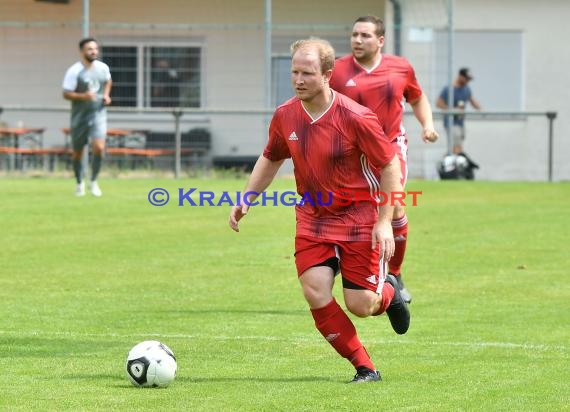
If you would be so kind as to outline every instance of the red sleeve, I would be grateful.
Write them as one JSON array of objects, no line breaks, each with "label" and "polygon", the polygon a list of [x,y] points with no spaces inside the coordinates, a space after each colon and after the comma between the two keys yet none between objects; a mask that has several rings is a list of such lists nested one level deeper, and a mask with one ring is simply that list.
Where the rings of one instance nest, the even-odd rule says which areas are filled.
[{"label": "red sleeve", "polygon": [[423,94],[421,87],[418,82],[413,68],[408,62],[408,70],[407,83],[406,87],[404,91],[404,96],[407,102],[413,101],[418,99]]},{"label": "red sleeve", "polygon": [[272,161],[277,161],[292,157],[291,155],[285,139],[281,131],[279,116],[279,112],[276,112],[271,121],[269,131],[269,139],[267,143],[263,152],[263,156]]},{"label": "red sleeve", "polygon": [[393,147],[384,132],[379,122],[377,117],[373,112],[369,111],[364,114],[359,121],[354,122],[356,129],[356,145],[360,148],[367,158],[369,163],[373,166],[380,169],[387,165],[393,159],[395,155]]}]

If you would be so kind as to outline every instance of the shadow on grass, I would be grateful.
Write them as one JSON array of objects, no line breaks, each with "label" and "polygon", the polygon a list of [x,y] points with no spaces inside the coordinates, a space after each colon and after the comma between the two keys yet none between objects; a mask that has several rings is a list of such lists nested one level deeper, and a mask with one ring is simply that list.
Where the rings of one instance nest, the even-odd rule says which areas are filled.
[{"label": "shadow on grass", "polygon": [[199,315],[217,314],[224,315],[241,315],[245,314],[258,315],[293,316],[301,315],[305,316],[309,313],[309,309],[305,310],[254,310],[232,309],[207,309],[173,310],[167,309],[169,310],[159,310],[153,311],[159,313],[180,313],[192,315],[194,314]]},{"label": "shadow on grass", "polygon": [[229,382],[275,382],[284,383],[307,382],[338,382],[338,379],[322,376],[310,376],[288,377],[268,377],[256,376],[226,377],[222,376],[212,377],[202,377],[180,376],[176,378],[176,382],[191,383],[206,383]]},{"label": "shadow on grass", "polygon": [[27,357],[56,358],[67,358],[79,356],[87,356],[105,351],[109,348],[117,348],[117,342],[113,341],[104,342],[99,339],[89,340],[78,340],[74,338],[67,339],[63,338],[18,337],[13,337],[5,336],[0,342],[0,358],[23,358]]},{"label": "shadow on grass", "polygon": [[[244,376],[236,377],[237,376],[229,377],[220,376],[214,377],[204,377],[178,376],[174,381],[176,385],[181,384],[183,385],[202,384],[228,383],[233,382],[237,383],[241,382],[246,383],[250,382],[265,383],[301,383],[318,382],[345,383],[339,380],[322,376],[277,377]],[[127,388],[140,389],[130,383],[126,376],[122,376],[115,374],[74,374],[67,376],[60,377],[64,380],[71,381],[80,381],[105,382],[104,386],[108,386],[120,388]]]}]

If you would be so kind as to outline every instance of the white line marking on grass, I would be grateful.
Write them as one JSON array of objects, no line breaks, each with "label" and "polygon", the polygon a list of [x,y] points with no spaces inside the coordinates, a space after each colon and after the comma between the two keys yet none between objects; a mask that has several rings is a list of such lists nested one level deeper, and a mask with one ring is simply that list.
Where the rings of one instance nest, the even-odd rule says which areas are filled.
[{"label": "white line marking on grass", "polygon": [[[33,331],[0,331],[0,335],[13,336],[31,336],[85,338],[94,337],[92,338],[133,339],[148,339],[152,338],[161,339],[198,339],[222,341],[242,340],[245,341],[280,341],[294,343],[322,343],[322,340],[318,337],[313,338],[301,337],[302,336],[287,338],[268,335],[266,336],[236,336],[196,334],[142,333],[133,334],[101,333],[61,332]],[[560,351],[565,352],[569,349],[564,345],[560,345],[525,343],[501,342],[456,342],[434,341],[422,341],[404,339],[398,340],[398,344],[430,346],[448,346],[465,347],[474,349],[487,348],[497,348],[531,350],[540,351]],[[385,339],[367,339],[366,344],[393,344],[395,340]]]}]

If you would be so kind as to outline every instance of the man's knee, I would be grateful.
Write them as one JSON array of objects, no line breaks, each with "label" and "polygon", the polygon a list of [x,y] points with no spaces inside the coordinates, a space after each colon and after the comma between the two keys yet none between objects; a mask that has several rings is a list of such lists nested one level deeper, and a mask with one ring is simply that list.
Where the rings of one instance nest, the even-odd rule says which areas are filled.
[{"label": "man's knee", "polygon": [[94,155],[101,156],[102,156],[105,148],[105,140],[103,139],[93,139],[92,144],[92,148]]},{"label": "man's knee", "polygon": [[81,160],[83,154],[83,150],[73,150],[71,156],[73,161],[74,160]]},{"label": "man's knee", "polygon": [[332,290],[334,282],[334,275],[333,271],[330,267],[320,266],[318,267],[313,267],[304,272],[299,279],[301,283],[303,294],[306,300],[311,308],[317,308],[322,307],[329,303],[332,298]]}]

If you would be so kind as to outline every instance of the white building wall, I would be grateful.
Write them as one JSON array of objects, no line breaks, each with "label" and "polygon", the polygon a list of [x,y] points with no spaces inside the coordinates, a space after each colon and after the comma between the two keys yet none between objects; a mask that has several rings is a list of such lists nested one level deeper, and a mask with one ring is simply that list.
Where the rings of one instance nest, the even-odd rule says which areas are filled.
[{"label": "white building wall", "polygon": [[[563,0],[550,0],[542,2],[531,0],[507,0],[499,2],[488,0],[454,0],[454,26],[456,31],[481,30],[497,31],[504,30],[522,31],[523,41],[523,52],[522,77],[523,99],[522,110],[539,112],[556,111],[558,116],[554,123],[554,141],[553,174],[554,180],[570,180],[570,162],[565,161],[570,152],[570,106],[567,102],[565,91],[570,89],[570,76],[565,72],[570,63],[570,53],[565,52],[565,41],[570,35],[570,25],[555,23],[563,16],[570,16],[570,2]],[[468,119],[465,150],[482,165],[476,175],[478,179],[499,180],[546,180],[548,171],[547,166],[548,121],[545,117],[530,117],[525,120],[484,120]],[[435,88],[432,43],[412,43],[408,41],[408,30],[410,26],[421,26],[423,21],[425,26],[445,29],[446,20],[445,9],[446,1],[434,1],[428,9],[429,0],[410,0],[405,2],[403,54],[414,64],[419,79],[434,106],[439,90]],[[442,141],[432,146],[425,146],[417,137],[418,131],[413,116],[408,116],[406,123],[410,132],[410,173],[412,177],[435,178],[435,162],[446,152],[445,135],[440,121],[436,122],[442,133]],[[477,62],[470,66],[477,78],[470,84],[475,96],[489,80],[497,83],[496,93],[501,94],[500,80],[487,77],[493,73],[477,73]],[[484,109],[490,107],[492,96],[487,96],[487,101],[479,99]],[[494,63],[500,68],[501,60],[497,58]],[[484,53],[486,45],[482,44],[479,49]],[[463,66],[462,62],[456,62],[456,67]]]},{"label": "white building wall", "polygon": [[[263,10],[264,0],[229,1],[163,0],[159,2],[147,0],[91,0],[91,33],[105,41],[123,36],[161,36],[202,39],[204,48],[204,108],[262,109],[265,104]],[[59,107],[60,112],[5,112],[0,117],[0,121],[14,125],[21,121],[30,126],[46,126],[46,144],[60,144],[62,140],[61,128],[68,124],[68,103],[61,98],[61,82],[66,68],[78,58],[77,43],[81,35],[82,1],[73,0],[67,5],[17,0],[1,0],[0,5],[0,105]],[[570,179],[570,162],[565,161],[570,152],[570,109],[566,97],[570,79],[566,72],[570,58],[564,43],[570,34],[570,26],[556,23],[560,17],[570,15],[570,2],[563,0],[506,0],[499,2],[488,0],[455,0],[455,30],[521,30],[523,34],[524,61],[523,65],[524,111],[558,111],[558,117],[554,123],[554,180]],[[477,178],[494,180],[513,179],[542,180],[546,179],[547,135],[547,120],[540,117],[514,121],[469,120],[466,149],[482,166]],[[388,26],[386,52],[393,52],[391,2],[366,0],[348,2],[307,2],[303,0],[273,0],[274,36],[299,38],[314,35],[348,39],[353,19],[369,12],[384,17]],[[216,116],[183,117],[183,130],[198,123],[208,125],[212,130],[214,155],[257,155],[266,139],[266,119],[262,116]],[[406,116],[406,125],[409,131],[411,177],[434,178],[434,164],[446,150],[444,132],[440,142],[432,146],[423,145],[413,116]],[[418,78],[433,104],[438,92],[434,79],[433,44],[409,43],[405,26],[403,32],[403,53],[415,67]],[[404,5],[404,24],[445,28],[445,0],[405,0]],[[158,129],[173,129],[172,116],[131,116],[116,114],[109,117],[111,127],[133,127],[137,125]],[[472,84],[475,96],[486,78],[479,76]],[[160,29],[148,30],[150,24],[158,25]]]},{"label": "white building wall", "polygon": [[[203,45],[203,109],[264,109],[266,101],[264,28],[265,4],[264,0],[214,0],[204,1],[182,0],[163,0],[159,2],[147,0],[91,0],[90,17],[90,34],[99,39],[102,46],[124,38],[202,39]],[[48,113],[11,111],[1,115],[0,120],[12,125],[23,122],[28,126],[46,127],[45,145],[63,144],[61,128],[68,125],[68,103],[61,98],[61,84],[65,69],[79,58],[77,44],[81,37],[82,1],[74,0],[65,5],[16,0],[1,0],[0,8],[0,104],[30,106],[59,107],[61,111]],[[348,3],[307,2],[303,0],[272,0],[275,35],[296,39],[315,35],[324,36],[345,36],[348,44],[351,21],[359,15],[371,12],[382,15],[384,7],[382,2],[371,0],[358,0]],[[188,116],[181,117],[183,130],[198,124],[207,124],[213,135],[213,155],[230,155],[251,156],[259,154],[266,140],[268,115],[226,115]],[[161,115],[129,115],[110,112],[109,127],[136,128],[173,131],[173,116],[169,114]]]},{"label": "white building wall", "polygon": [[[570,64],[570,53],[565,52],[565,41],[570,35],[570,26],[566,24],[556,24],[560,17],[570,15],[570,2],[563,0],[551,0],[540,2],[529,0],[512,0],[496,2],[490,0],[475,2],[459,0],[456,18],[458,27],[486,29],[524,29],[524,85],[525,91],[524,110],[533,111],[558,111],[558,118],[554,123],[555,146],[554,159],[554,179],[570,179],[570,163],[565,159],[570,153],[570,141],[567,137],[570,133],[570,107],[565,91],[570,90],[570,78],[566,69]],[[516,129],[505,139],[504,152],[488,151],[493,142],[483,141],[476,149],[487,157],[497,167],[507,158],[526,165],[526,178],[539,181],[545,176],[546,142],[546,119],[534,119],[528,121],[523,134]],[[492,130],[481,132],[482,136],[494,134]]]}]

